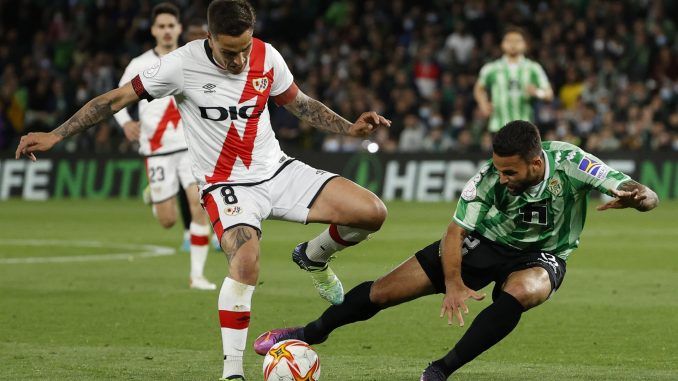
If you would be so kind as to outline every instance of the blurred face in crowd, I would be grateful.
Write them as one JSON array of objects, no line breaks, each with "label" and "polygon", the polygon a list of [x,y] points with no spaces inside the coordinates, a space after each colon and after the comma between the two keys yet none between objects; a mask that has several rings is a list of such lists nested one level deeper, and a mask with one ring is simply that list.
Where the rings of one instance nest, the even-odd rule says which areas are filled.
[{"label": "blurred face in crowd", "polygon": [[495,153],[493,156],[493,163],[499,174],[500,178],[500,184],[506,186],[510,194],[516,196],[522,193],[529,187],[537,184],[543,179],[544,163],[541,153],[535,157],[529,160],[525,160],[519,155],[515,155],[502,157]]},{"label": "blurred face in crowd", "polygon": [[526,50],[526,42],[524,38],[521,33],[515,32],[508,32],[504,37],[501,46],[503,53],[511,57],[515,57],[524,54]]},{"label": "blurred face in crowd", "polygon": [[181,25],[175,16],[167,13],[157,15],[151,28],[151,33],[156,40],[157,45],[167,49],[170,49],[177,46],[179,36],[182,31]]},{"label": "blurred face in crowd", "polygon": [[248,29],[238,36],[232,36],[223,34],[213,35],[210,33],[208,34],[209,44],[213,52],[213,56],[217,63],[227,70],[230,73],[236,75],[241,73],[244,69],[248,61],[252,48],[252,39],[253,29]]}]

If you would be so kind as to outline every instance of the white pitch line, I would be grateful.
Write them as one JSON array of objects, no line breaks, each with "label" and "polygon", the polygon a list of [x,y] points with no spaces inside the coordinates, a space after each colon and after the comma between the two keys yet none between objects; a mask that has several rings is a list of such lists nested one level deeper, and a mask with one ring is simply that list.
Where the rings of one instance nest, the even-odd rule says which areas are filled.
[{"label": "white pitch line", "polygon": [[172,255],[176,253],[175,249],[163,246],[139,244],[126,244],[108,243],[97,241],[61,240],[29,240],[7,239],[0,239],[0,246],[56,246],[94,248],[108,248],[116,250],[125,250],[122,253],[81,255],[53,257],[22,257],[0,258],[0,264],[27,264],[50,263],[91,262],[98,261],[125,260],[132,260],[136,258],[148,258]]}]

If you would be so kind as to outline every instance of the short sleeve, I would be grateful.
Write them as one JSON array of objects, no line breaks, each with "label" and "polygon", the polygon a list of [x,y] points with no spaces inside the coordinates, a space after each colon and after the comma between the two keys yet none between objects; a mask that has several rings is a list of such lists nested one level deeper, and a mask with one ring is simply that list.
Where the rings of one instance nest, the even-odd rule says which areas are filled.
[{"label": "short sleeve", "polygon": [[480,168],[482,169],[468,181],[463,189],[453,217],[454,222],[468,231],[474,231],[485,216],[493,204],[493,193],[496,182],[496,177],[488,174],[491,164],[487,163]]},{"label": "short sleeve", "polygon": [[537,63],[534,63],[533,70],[534,77],[536,82],[536,86],[541,89],[545,89],[550,87],[549,81],[547,76],[542,66]]},{"label": "short sleeve", "polygon": [[481,69],[479,75],[478,81],[480,85],[484,87],[488,87],[489,85],[489,78],[492,71],[491,67],[491,63],[487,64],[485,64]]},{"label": "short sleeve", "polygon": [[[171,95],[176,95],[181,93],[183,89],[183,70],[181,57],[176,51],[162,57],[152,66],[144,70],[132,79],[132,85],[140,98],[148,98],[152,99],[161,98]],[[145,91],[148,97],[143,96]]]},{"label": "short sleeve", "polygon": [[274,72],[273,84],[271,88],[270,96],[274,97],[279,95],[288,90],[293,83],[294,78],[286,63],[281,55],[274,47],[269,45],[270,49],[273,70]]}]

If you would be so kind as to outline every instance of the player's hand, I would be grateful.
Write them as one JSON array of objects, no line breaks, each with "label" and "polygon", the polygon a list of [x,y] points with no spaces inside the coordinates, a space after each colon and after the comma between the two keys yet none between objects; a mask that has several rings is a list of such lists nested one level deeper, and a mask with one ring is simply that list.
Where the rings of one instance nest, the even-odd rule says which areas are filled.
[{"label": "player's hand", "polygon": [[597,211],[603,211],[609,209],[621,209],[630,207],[637,208],[641,206],[642,201],[648,197],[644,194],[640,194],[638,189],[634,189],[633,191],[626,191],[613,189],[611,192],[615,197],[614,199],[604,204],[597,207]]},{"label": "player's hand", "polygon": [[391,121],[387,119],[373,111],[362,113],[358,119],[349,128],[346,135],[354,136],[363,137],[367,136],[373,132],[377,127],[382,126],[390,127]]},{"label": "player's hand", "polygon": [[139,140],[140,134],[140,122],[138,121],[129,121],[125,123],[124,123],[122,127],[125,135],[128,140],[131,141],[135,141]]},{"label": "player's hand", "polygon": [[489,118],[492,114],[493,108],[492,104],[489,102],[481,102],[478,104],[481,115],[485,118]]},{"label": "player's hand", "polygon": [[527,84],[529,85],[526,85],[525,90],[528,95],[532,97],[537,97],[537,91],[539,89],[535,86],[531,84]]},{"label": "player's hand", "polygon": [[15,159],[19,159],[23,155],[29,158],[33,161],[37,161],[34,152],[42,152],[47,151],[63,139],[61,136],[50,132],[51,133],[30,133],[22,137],[15,153]]},{"label": "player's hand", "polygon": [[467,299],[471,298],[478,301],[485,299],[485,293],[479,293],[467,287],[462,282],[457,285],[452,287],[447,285],[445,295],[443,299],[440,315],[441,318],[446,315],[447,315],[449,325],[453,325],[454,318],[456,317],[460,327],[464,326],[464,320],[462,315],[462,311],[466,314],[468,314],[468,308],[465,302]]}]

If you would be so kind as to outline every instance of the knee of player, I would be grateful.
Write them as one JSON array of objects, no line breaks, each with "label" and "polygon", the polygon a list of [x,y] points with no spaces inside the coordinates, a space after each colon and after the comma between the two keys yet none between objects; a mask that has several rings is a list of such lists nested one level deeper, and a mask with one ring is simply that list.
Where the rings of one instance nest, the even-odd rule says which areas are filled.
[{"label": "knee of player", "polygon": [[378,280],[372,284],[370,290],[369,294],[369,298],[372,303],[383,307],[388,306],[391,301],[391,299],[387,288],[383,287],[379,280]]},{"label": "knee of player", "polygon": [[173,227],[176,222],[176,217],[172,216],[158,216],[158,220],[160,224],[163,228],[169,229],[169,228]]},{"label": "knee of player", "polygon": [[385,205],[379,198],[375,196],[371,201],[370,199],[369,211],[367,214],[367,218],[368,222],[371,226],[372,230],[379,230],[383,224],[387,217],[388,213],[387,209]]},{"label": "knee of player", "polygon": [[542,303],[547,299],[550,289],[548,290],[541,284],[534,282],[524,282],[517,284],[511,284],[504,287],[504,291],[513,296],[526,310],[536,306]]}]

